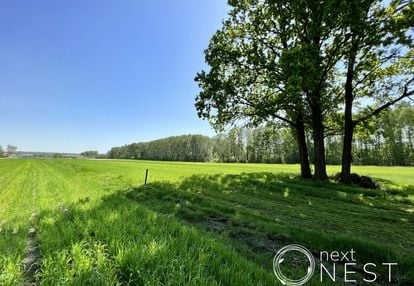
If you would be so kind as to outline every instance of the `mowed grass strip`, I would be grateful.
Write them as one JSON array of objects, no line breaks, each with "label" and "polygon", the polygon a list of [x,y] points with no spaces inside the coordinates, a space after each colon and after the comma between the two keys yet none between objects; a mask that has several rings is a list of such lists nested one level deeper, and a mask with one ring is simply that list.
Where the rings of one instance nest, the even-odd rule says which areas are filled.
[{"label": "mowed grass strip", "polygon": [[[301,243],[316,253],[321,250],[346,250],[353,247],[361,259],[390,260],[400,262],[397,277],[399,282],[413,281],[413,242],[408,238],[413,236],[413,191],[410,174],[414,168],[390,168],[390,175],[395,181],[387,180],[387,167],[364,167],[361,173],[377,174],[381,183],[387,186],[387,190],[372,191],[330,183],[324,184],[296,179],[298,165],[230,164],[164,162],[115,160],[0,160],[0,169],[6,173],[0,174],[0,211],[9,224],[0,231],[1,260],[0,269],[0,285],[15,285],[22,282],[23,277],[19,265],[24,254],[25,233],[28,226],[28,219],[33,209],[41,214],[37,223],[41,250],[41,271],[37,278],[40,285],[123,285],[127,284],[206,285],[238,285],[253,284],[272,285],[276,283],[271,268],[271,261],[276,250],[287,243]],[[152,188],[141,188],[146,168],[150,169],[149,180]],[[15,251],[10,252],[19,224],[21,229]],[[300,273],[294,267],[288,270],[294,275]],[[329,171],[334,174],[339,167],[332,166]],[[195,249],[203,250],[200,258]]]}]

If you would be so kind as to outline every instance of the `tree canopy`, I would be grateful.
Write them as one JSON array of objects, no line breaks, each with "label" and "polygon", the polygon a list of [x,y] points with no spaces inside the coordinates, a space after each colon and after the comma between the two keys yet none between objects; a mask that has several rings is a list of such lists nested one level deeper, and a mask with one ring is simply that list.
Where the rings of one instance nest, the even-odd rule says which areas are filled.
[{"label": "tree canopy", "polygon": [[[301,157],[302,176],[309,177],[309,167],[306,134],[311,134],[313,142],[313,162],[315,166],[315,178],[326,179],[326,158],[325,141],[329,132],[343,133],[342,170],[343,178],[350,174],[353,133],[355,125],[367,121],[390,106],[412,94],[413,57],[411,34],[413,23],[413,2],[397,0],[386,4],[377,0],[280,1],[268,0],[241,1],[233,0],[228,2],[232,7],[228,18],[212,38],[204,56],[210,70],[199,72],[195,78],[200,87],[195,106],[201,118],[208,119],[217,131],[233,125],[256,126],[262,123],[280,121],[291,127],[295,134]],[[353,110],[354,99],[360,109]]]}]

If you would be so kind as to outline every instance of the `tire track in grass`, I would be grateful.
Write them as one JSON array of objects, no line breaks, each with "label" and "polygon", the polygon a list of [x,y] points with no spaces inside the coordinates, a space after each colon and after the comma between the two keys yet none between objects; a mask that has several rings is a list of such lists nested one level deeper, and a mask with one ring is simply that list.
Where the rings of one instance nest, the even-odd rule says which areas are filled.
[{"label": "tire track in grass", "polygon": [[36,276],[38,272],[39,274],[40,268],[40,256],[39,245],[38,245],[36,232],[35,223],[38,215],[34,211],[30,219],[31,227],[29,230],[27,238],[27,247],[25,257],[23,260],[23,270],[25,274],[25,285],[36,285]]},{"label": "tire track in grass", "polygon": [[37,236],[36,222],[38,214],[37,201],[37,192],[39,177],[39,171],[34,161],[32,164],[32,177],[31,194],[32,210],[32,214],[29,220],[30,228],[27,237],[26,247],[26,251],[25,256],[22,263],[22,270],[25,276],[25,285],[36,285],[36,276],[40,269],[40,254]]},{"label": "tire track in grass", "polygon": [[71,182],[71,179],[64,175],[56,172],[56,169],[47,164],[43,161],[32,161],[31,169],[33,173],[32,174],[31,198],[32,208],[32,215],[30,219],[30,228],[27,237],[27,242],[26,253],[22,263],[22,270],[25,275],[25,285],[36,285],[38,273],[41,273],[41,253],[40,249],[41,245],[38,234],[40,230],[36,227],[38,219],[38,215],[43,211],[55,209],[67,202],[73,202],[77,194],[76,189]]},{"label": "tire track in grass", "polygon": [[[89,195],[89,191],[83,192],[91,188],[80,185],[79,179],[75,178],[66,172],[60,172],[53,166],[45,161],[31,160],[28,167],[25,177],[26,181],[23,188],[26,193],[26,203],[31,205],[25,208],[29,213],[31,210],[31,216],[28,222],[29,228],[26,239],[26,251],[21,264],[21,270],[25,278],[24,285],[36,285],[37,281],[37,274],[41,272],[41,254],[40,250],[41,242],[38,235],[39,230],[36,226],[38,220],[38,216],[42,211],[58,209],[67,203],[73,203],[80,197],[85,194]],[[82,189],[82,195],[78,192]]]}]

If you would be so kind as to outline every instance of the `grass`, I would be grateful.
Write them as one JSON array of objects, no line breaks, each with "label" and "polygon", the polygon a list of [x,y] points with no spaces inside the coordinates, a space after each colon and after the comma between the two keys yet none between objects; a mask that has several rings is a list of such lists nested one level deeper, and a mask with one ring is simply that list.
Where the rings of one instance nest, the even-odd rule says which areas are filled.
[{"label": "grass", "polygon": [[[17,159],[13,160],[0,160],[0,285],[22,285],[26,278],[22,266],[26,251],[27,235],[30,227],[34,226],[37,231],[36,239],[40,249],[39,270],[35,281],[40,285],[279,285],[272,271],[272,259],[279,248],[292,243],[304,245],[316,256],[319,251],[346,250],[355,249],[358,260],[365,263],[398,262],[393,278],[396,283],[411,285],[414,280],[414,225],[414,168],[402,167],[355,167],[354,172],[375,177],[384,186],[383,190],[373,191],[331,183],[318,183],[297,178],[298,165],[188,163],[118,160],[114,161]],[[301,268],[294,265],[284,271],[294,277],[301,277]],[[386,284],[386,270],[378,268],[379,282]],[[145,168],[149,168],[149,187],[142,186]],[[328,173],[333,174],[338,171],[338,166],[329,166]],[[39,215],[34,222],[28,220],[34,211]],[[357,267],[355,277],[362,280],[363,274]],[[319,285],[317,274],[309,284]],[[337,273],[344,273],[341,265]]]}]

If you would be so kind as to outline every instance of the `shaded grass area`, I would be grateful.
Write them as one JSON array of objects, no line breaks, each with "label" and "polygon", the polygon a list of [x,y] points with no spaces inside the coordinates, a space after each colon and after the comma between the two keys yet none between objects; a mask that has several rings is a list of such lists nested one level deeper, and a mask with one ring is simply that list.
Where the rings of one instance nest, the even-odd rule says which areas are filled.
[{"label": "shaded grass area", "polygon": [[[268,173],[247,173],[238,175],[192,176],[177,184],[156,183],[147,188],[141,187],[127,194],[128,197],[158,212],[175,217],[192,225],[215,232],[234,241],[240,245],[239,250],[245,256],[267,269],[272,267],[271,260],[277,250],[288,244],[297,243],[308,247],[318,258],[318,253],[323,250],[330,251],[355,249],[357,260],[363,264],[367,263],[398,262],[399,266],[395,278],[401,284],[414,281],[414,241],[409,238],[414,237],[414,220],[412,212],[413,201],[409,198],[413,191],[379,191],[367,190],[330,183],[314,183],[291,176]],[[382,269],[381,279],[385,282],[387,278],[386,269]]]}]

